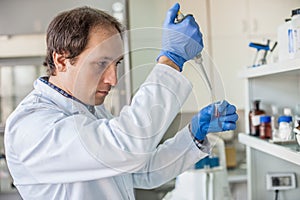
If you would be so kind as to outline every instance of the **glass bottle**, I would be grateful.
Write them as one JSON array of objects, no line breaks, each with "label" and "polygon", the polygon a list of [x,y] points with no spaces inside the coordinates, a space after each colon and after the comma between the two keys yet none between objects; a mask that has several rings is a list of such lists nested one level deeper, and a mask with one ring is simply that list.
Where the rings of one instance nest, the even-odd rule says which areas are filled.
[{"label": "glass bottle", "polygon": [[253,103],[252,110],[250,110],[249,115],[249,127],[250,135],[255,136],[259,136],[259,134],[260,116],[265,114],[265,111],[260,109],[260,100],[254,100]]},{"label": "glass bottle", "polygon": [[265,115],[261,116],[260,117],[260,127],[259,125],[260,133],[260,138],[265,139],[271,139],[272,137],[272,131],[271,120],[271,116]]}]

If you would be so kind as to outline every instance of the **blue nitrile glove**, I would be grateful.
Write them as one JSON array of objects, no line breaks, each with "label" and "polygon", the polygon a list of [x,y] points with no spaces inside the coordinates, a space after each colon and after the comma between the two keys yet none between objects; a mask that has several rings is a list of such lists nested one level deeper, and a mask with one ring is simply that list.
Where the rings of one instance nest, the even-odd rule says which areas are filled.
[{"label": "blue nitrile glove", "polygon": [[[190,126],[191,131],[195,138],[199,140],[204,140],[207,134],[208,133],[219,132],[223,131],[234,130],[236,127],[236,122],[238,118],[238,116],[236,113],[236,107],[228,103],[227,101],[223,100],[223,101],[211,104],[204,108],[200,110],[200,112],[192,118]],[[218,112],[216,112],[216,107],[217,109]]]},{"label": "blue nitrile glove", "polygon": [[157,59],[164,55],[173,61],[174,63],[180,67],[180,71],[182,71],[183,64],[188,60],[192,59],[202,51],[203,47],[202,34],[197,23],[192,15],[186,16],[180,23],[175,23],[175,19],[180,8],[180,6],[177,2],[173,7],[169,9],[165,20],[163,26],[162,49]]}]

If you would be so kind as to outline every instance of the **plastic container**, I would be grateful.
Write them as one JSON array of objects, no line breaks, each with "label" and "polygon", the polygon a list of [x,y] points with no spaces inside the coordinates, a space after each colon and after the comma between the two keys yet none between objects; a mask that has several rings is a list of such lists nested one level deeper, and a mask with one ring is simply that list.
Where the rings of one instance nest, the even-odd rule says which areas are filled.
[{"label": "plastic container", "polygon": [[300,58],[300,8],[293,10],[292,11],[291,27],[291,31],[289,33],[289,40],[290,50],[289,55],[290,53],[290,58],[294,59],[295,58]]},{"label": "plastic container", "polygon": [[300,134],[296,134],[296,139],[298,143],[299,147],[300,145]]},{"label": "plastic container", "polygon": [[[297,125],[294,125],[294,127],[293,131],[295,135],[296,139],[296,140],[298,143],[300,147],[300,118],[296,118],[296,120],[295,120]],[[299,105],[299,103],[297,106],[298,109]],[[300,115],[296,115],[296,117],[298,116]]]},{"label": "plastic container", "polygon": [[286,116],[292,116],[292,112],[291,108],[283,108],[283,115]]},{"label": "plastic container", "polygon": [[265,115],[265,111],[260,109],[260,100],[255,100],[254,102],[253,100],[253,105],[252,109],[249,113],[249,127],[250,135],[255,136],[259,136],[260,134],[259,135],[260,130],[259,129],[260,121],[260,117],[261,115]]},{"label": "plastic container", "polygon": [[[294,126],[294,117],[293,119],[292,115],[293,117],[292,110],[291,108],[284,108],[283,111],[283,115],[286,116],[290,117],[291,118],[289,124],[290,122],[290,124],[293,130]],[[291,134],[289,138],[290,140],[294,139],[294,135],[292,131]]]},{"label": "plastic container", "polygon": [[284,141],[293,139],[292,134],[293,127],[292,122],[292,117],[290,116],[280,116],[278,120],[279,125],[278,132],[276,136],[279,139]]},{"label": "plastic container", "polygon": [[265,139],[271,139],[272,137],[272,133],[271,120],[271,116],[265,115],[264,116],[260,116],[260,127],[259,125],[260,131],[260,138]]},{"label": "plastic container", "polygon": [[288,49],[292,47],[291,45],[289,46],[289,30],[291,33],[291,19],[286,19],[286,20],[283,24],[278,27],[277,37],[278,43],[278,57],[279,61],[282,61],[287,60],[290,58],[290,54],[288,53],[293,49]]},{"label": "plastic container", "polygon": [[271,119],[271,123],[272,131],[275,132],[277,131],[278,127],[278,120],[279,114],[278,107],[275,105],[271,105],[272,114]]},{"label": "plastic container", "polygon": [[213,168],[216,167],[220,166],[219,159],[217,156],[208,156],[200,160],[196,163],[194,167],[195,167],[195,169]]}]

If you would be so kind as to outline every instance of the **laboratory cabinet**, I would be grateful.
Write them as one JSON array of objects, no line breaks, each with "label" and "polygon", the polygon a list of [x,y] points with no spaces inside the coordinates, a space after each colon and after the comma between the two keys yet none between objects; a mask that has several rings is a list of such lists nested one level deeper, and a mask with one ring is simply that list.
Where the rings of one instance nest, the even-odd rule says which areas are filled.
[{"label": "laboratory cabinet", "polygon": [[[271,40],[270,46],[272,46],[277,39],[277,27],[284,22],[285,18],[290,18],[291,10],[300,6],[300,0],[266,0],[262,1],[258,0],[226,0],[224,1],[210,0],[209,10],[210,28],[209,35],[205,36],[211,38],[211,43],[206,44],[206,48],[209,44],[211,51],[211,55],[216,66],[219,68],[226,91],[227,96],[227,100],[235,104],[239,109],[244,108],[244,95],[240,93],[244,92],[243,81],[237,75],[241,69],[241,66],[249,66],[253,64],[256,51],[257,50],[248,46],[250,42],[253,42],[265,44],[268,38]],[[270,51],[267,55],[267,61],[270,63],[277,58],[277,54],[278,46],[271,55]]]},{"label": "laboratory cabinet", "polygon": [[296,111],[296,105],[299,104],[300,96],[300,59],[295,59],[256,67],[246,68],[240,73],[240,77],[245,79],[245,122],[246,126],[244,133],[239,133],[239,142],[246,145],[247,163],[248,191],[248,200],[275,199],[275,190],[267,190],[267,174],[272,173],[284,173],[291,172],[295,174],[296,183],[298,184],[295,189],[284,190],[280,190],[278,194],[280,200],[288,200],[299,199],[300,189],[299,185],[300,181],[300,147],[296,142],[282,143],[275,143],[269,140],[249,135],[249,127],[248,114],[252,106],[253,100],[261,99],[261,108],[266,111],[267,114],[271,115],[272,111],[271,107],[276,105],[281,115],[282,109],[287,107],[291,108],[294,114]]}]

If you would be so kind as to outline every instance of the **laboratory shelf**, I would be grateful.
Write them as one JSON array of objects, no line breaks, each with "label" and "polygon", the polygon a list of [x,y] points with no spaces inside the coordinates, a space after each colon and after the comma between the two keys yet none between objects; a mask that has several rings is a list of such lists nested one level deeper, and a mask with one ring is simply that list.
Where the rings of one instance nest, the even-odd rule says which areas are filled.
[{"label": "laboratory shelf", "polygon": [[251,136],[247,134],[243,133],[239,133],[238,138],[239,142],[248,146],[249,147],[253,148],[266,153],[275,157],[277,157],[283,160],[285,160],[300,166],[300,157],[299,146],[296,142],[295,144],[281,145],[272,143],[267,140],[264,140],[257,137]]},{"label": "laboratory shelf", "polygon": [[[274,63],[266,64],[268,65],[263,65],[256,67],[248,67],[243,69],[239,74],[240,77],[243,78],[252,78],[269,75],[281,73],[288,72],[294,73],[295,71],[300,69],[300,59],[290,59],[292,60],[287,60],[283,62]],[[299,73],[299,71],[296,72]]]}]

